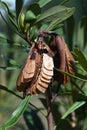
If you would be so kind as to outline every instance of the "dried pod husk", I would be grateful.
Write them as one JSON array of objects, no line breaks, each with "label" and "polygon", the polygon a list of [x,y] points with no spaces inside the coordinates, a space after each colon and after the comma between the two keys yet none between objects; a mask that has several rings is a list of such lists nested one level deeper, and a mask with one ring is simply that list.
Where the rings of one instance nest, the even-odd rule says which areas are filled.
[{"label": "dried pod husk", "polygon": [[[74,59],[66,44],[64,40],[61,36],[57,35],[52,35],[51,38],[50,43],[50,47],[53,52],[55,52],[55,55],[53,59],[54,60],[54,64],[55,68],[57,68],[61,70],[69,73],[74,74],[74,68],[73,70],[74,66]],[[54,80],[55,80],[57,81],[59,85],[63,83],[65,84],[66,83],[70,81],[70,77],[65,75],[61,72],[58,72],[58,71],[54,69]]]},{"label": "dried pod husk", "polygon": [[[65,53],[65,60],[66,58],[65,62],[66,60],[65,67],[65,72],[67,72],[73,75],[74,75],[74,59],[69,49],[70,48],[68,48],[66,43],[64,43]],[[70,82],[70,77],[66,75],[64,75],[64,84],[68,82]]]},{"label": "dried pod husk", "polygon": [[34,77],[35,71],[35,63],[36,53],[36,49],[35,44],[33,44],[30,50],[26,61],[18,77],[16,85],[17,85],[17,89],[20,91],[25,91],[25,90],[29,84],[29,81],[30,83],[33,77]]},{"label": "dried pod husk", "polygon": [[[53,75],[54,76],[54,80],[56,80],[60,86],[60,84],[64,83],[64,84],[70,81],[70,77],[66,75],[63,75],[65,74],[54,69],[54,67],[66,72],[73,74],[74,74],[74,70],[73,68],[74,64],[74,60],[72,55],[67,46],[64,40],[61,36],[57,35],[51,35],[51,39],[49,45],[49,46],[42,41],[44,41],[43,37],[39,36],[38,43],[39,44],[33,44],[29,52],[28,57],[18,77],[17,83],[17,87],[19,91],[23,91],[24,93],[24,95],[33,94],[45,93],[48,87],[52,80]],[[41,34],[42,36],[42,33]]]},{"label": "dried pod husk", "polygon": [[20,72],[17,82],[17,87],[19,91],[23,91],[24,93],[24,95],[33,94],[45,93],[45,91],[46,91],[48,87],[51,82],[53,74],[53,70],[54,66],[52,55],[49,53],[47,49],[49,48],[48,46],[43,43],[42,42],[40,46],[40,44],[35,45],[35,43],[30,50],[28,57],[21,72]]},{"label": "dried pod husk", "polygon": [[[52,50],[55,52],[55,56],[53,57],[54,63],[55,68],[61,69],[61,70],[65,71],[65,53],[64,44],[61,37],[57,36],[59,35],[55,36],[53,34],[50,44],[51,51]],[[59,72],[54,69],[54,81],[55,79],[58,83],[59,84],[63,83],[64,79],[64,75],[60,72]]]},{"label": "dried pod husk", "polygon": [[39,70],[36,68],[36,72],[38,70],[38,72],[35,73],[35,76],[33,80],[32,81],[31,86],[30,84],[30,89],[27,89],[26,93],[27,95],[31,93],[36,94],[41,93],[45,93],[45,91],[46,91],[48,87],[51,82],[53,74],[53,66],[54,68],[53,62],[53,58],[46,53],[43,53],[42,56],[42,65],[40,62],[41,65],[39,69]]}]

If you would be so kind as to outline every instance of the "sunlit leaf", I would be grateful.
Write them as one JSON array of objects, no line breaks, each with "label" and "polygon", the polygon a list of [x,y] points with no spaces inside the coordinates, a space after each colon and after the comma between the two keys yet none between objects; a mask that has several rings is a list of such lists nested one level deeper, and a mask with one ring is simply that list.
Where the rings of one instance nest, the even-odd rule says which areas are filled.
[{"label": "sunlit leaf", "polygon": [[18,27],[21,32],[25,31],[24,30],[24,24],[25,14],[21,11],[18,18]]},{"label": "sunlit leaf", "polygon": [[60,72],[71,77],[72,78],[86,82],[87,82],[87,78],[86,77],[84,78],[85,77],[81,78],[79,77],[66,72],[61,70],[57,68],[55,68],[55,70]]},{"label": "sunlit leaf", "polygon": [[19,65],[14,59],[10,59],[9,62],[10,64],[15,66],[19,66]]},{"label": "sunlit leaf", "polygon": [[86,101],[78,101],[74,103],[64,114],[61,118],[61,119],[65,119],[68,115],[80,107],[86,103]]},{"label": "sunlit leaf", "polygon": [[36,17],[34,13],[30,10],[26,12],[25,18],[25,22],[31,22],[37,19],[36,18]]},{"label": "sunlit leaf", "polygon": [[16,123],[19,119],[23,113],[27,106],[29,102],[31,96],[27,96],[24,100],[23,99],[17,108],[12,114],[8,120],[1,126],[0,127],[0,128],[4,129],[9,128],[14,125],[16,124]]},{"label": "sunlit leaf", "polygon": [[47,30],[52,30],[56,28],[58,28],[60,22],[61,23],[62,22],[71,16],[74,12],[74,8],[68,8],[66,13],[64,12],[60,17],[53,19],[52,20],[52,21],[47,28]]},{"label": "sunlit leaf", "polygon": [[87,89],[84,89],[84,95],[82,94],[83,95],[79,94],[80,99],[78,100],[80,101],[76,101],[64,114],[61,118],[62,119],[64,119],[70,114],[74,111],[81,107],[82,106],[87,102]]},{"label": "sunlit leaf", "polygon": [[37,23],[43,21],[49,22],[50,21],[54,20],[56,18],[60,18],[62,14],[64,17],[64,15],[68,15],[67,14],[70,9],[73,10],[73,8],[68,8],[64,6],[55,6],[43,12],[38,18],[35,23]]},{"label": "sunlit leaf", "polygon": [[24,1],[25,0],[16,0],[16,15],[18,19],[18,17],[20,12],[22,8]]}]

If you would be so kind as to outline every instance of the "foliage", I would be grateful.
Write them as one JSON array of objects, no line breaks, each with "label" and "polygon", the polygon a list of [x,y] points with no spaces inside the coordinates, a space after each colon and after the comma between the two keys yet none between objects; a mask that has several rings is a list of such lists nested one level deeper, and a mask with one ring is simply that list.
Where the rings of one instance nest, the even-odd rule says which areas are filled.
[{"label": "foliage", "polygon": [[20,104],[14,112],[13,112],[11,117],[6,121],[8,122],[6,122],[0,127],[4,130],[5,130],[10,127],[14,125],[18,120],[20,118],[21,114],[23,114],[24,111],[27,104],[28,104],[30,97],[31,96],[27,96]]},{"label": "foliage", "polygon": [[[8,86],[8,88],[4,88],[2,85],[2,80],[0,80],[0,89],[6,91],[6,93],[0,93],[2,95],[1,99],[4,109],[0,108],[6,115],[6,110],[9,105],[9,111],[14,109],[16,102],[19,101],[20,96],[17,93],[15,89],[15,84],[18,72],[18,70],[22,66],[26,56],[26,52],[28,52],[32,43],[36,41],[37,36],[40,29],[49,30],[55,30],[58,34],[62,34],[68,42],[70,49],[74,51],[72,53],[75,59],[75,76],[73,76],[64,72],[63,73],[68,75],[72,77],[71,83],[70,83],[65,86],[61,85],[58,95],[59,95],[54,102],[52,102],[53,107],[53,111],[55,123],[55,129],[58,130],[65,129],[64,126],[67,130],[72,129],[87,130],[87,124],[86,126],[87,118],[86,116],[87,112],[86,108],[87,94],[87,89],[86,85],[87,77],[87,64],[86,53],[87,45],[86,47],[87,39],[87,35],[86,31],[87,25],[87,18],[86,14],[87,12],[86,5],[87,1],[85,0],[83,2],[83,4],[81,0],[63,0],[65,1],[59,0],[39,0],[39,2],[35,2],[27,3],[27,5],[24,5],[24,0],[16,0],[15,7],[15,11],[10,9],[9,4],[0,0],[0,9],[1,7],[0,13],[1,17],[0,22],[1,20],[0,35],[0,54],[1,52],[0,58],[1,60],[0,69],[2,77],[4,84]],[[36,130],[40,128],[47,129],[46,122],[42,120],[43,117],[46,118],[46,103],[44,95],[39,95],[38,97],[32,96],[32,102],[34,103],[29,102],[30,106],[26,109],[30,96],[21,101],[20,105],[16,109],[6,122],[1,125],[2,129],[3,130],[12,126],[19,121],[18,120],[24,111],[24,118],[27,126],[26,130],[31,128]],[[54,82],[52,88],[54,92],[58,86],[55,82]],[[42,124],[38,125],[38,120],[40,120]],[[10,98],[13,94],[17,97],[15,98],[14,97]],[[14,100],[14,107],[11,104]],[[65,126],[61,125],[65,122]],[[61,71],[58,68],[57,71]],[[5,77],[7,81],[4,81]],[[30,37],[30,39],[27,38]],[[83,109],[83,114],[82,112]],[[34,114],[31,113],[36,113]]]}]

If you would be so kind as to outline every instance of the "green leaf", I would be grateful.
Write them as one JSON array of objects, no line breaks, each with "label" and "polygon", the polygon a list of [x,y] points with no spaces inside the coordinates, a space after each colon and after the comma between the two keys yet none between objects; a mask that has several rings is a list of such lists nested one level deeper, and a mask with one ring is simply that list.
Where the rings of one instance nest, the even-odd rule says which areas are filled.
[{"label": "green leaf", "polygon": [[10,59],[9,62],[10,64],[15,66],[19,66],[19,65],[14,59]]},{"label": "green leaf", "polygon": [[64,6],[58,5],[60,6],[55,6],[45,11],[39,16],[38,17],[38,18],[35,23],[37,23],[43,21],[49,22],[55,19],[55,18],[59,18],[65,15],[67,16],[67,14],[70,9],[73,10],[73,8],[68,8]]},{"label": "green leaf", "polygon": [[63,13],[60,17],[53,19],[52,21],[47,28],[47,30],[52,30],[56,28],[58,28],[59,24],[60,23],[67,19],[68,18],[73,14],[75,9],[73,8],[67,8],[67,11]]},{"label": "green leaf", "polygon": [[16,0],[16,4],[15,2],[16,8],[16,13],[17,19],[21,11],[24,1],[25,0]]},{"label": "green leaf", "polygon": [[34,13],[30,10],[26,12],[25,18],[25,22],[31,22],[37,19],[36,18],[36,17]]},{"label": "green leaf", "polygon": [[8,71],[12,70],[17,69],[20,67],[18,66],[2,66],[4,67],[0,66],[0,70],[10,70]]},{"label": "green leaf", "polygon": [[80,50],[78,49],[80,48],[75,48],[74,50],[76,59],[77,59],[79,63],[83,68],[86,72],[87,70],[87,60],[84,55],[82,51]]},{"label": "green leaf", "polygon": [[57,68],[54,68],[55,70],[62,73],[71,77],[72,78],[86,82],[87,82],[87,78],[81,78],[77,76],[71,74],[61,70]]},{"label": "green leaf", "polygon": [[24,30],[24,22],[25,14],[21,11],[18,18],[18,27],[21,32],[25,31]]},{"label": "green leaf", "polygon": [[1,126],[0,127],[1,128],[4,130],[7,128],[9,128],[17,123],[17,122],[23,113],[27,106],[29,102],[31,96],[28,96],[23,100],[22,101],[17,108],[12,114],[8,120]]},{"label": "green leaf", "polygon": [[51,1],[53,0],[39,0],[39,2],[38,2],[41,8],[47,4]]},{"label": "green leaf", "polygon": [[61,119],[65,119],[67,116],[80,107],[86,103],[86,101],[78,101],[74,103],[64,114],[61,118]]},{"label": "green leaf", "polygon": [[[6,15],[6,18],[1,11],[0,14],[2,18],[6,24],[9,27],[10,30],[14,32],[22,38],[24,37],[18,32],[18,28],[16,22],[14,22],[14,20],[10,16],[9,13]],[[1,5],[3,8],[5,12],[8,12],[8,10],[4,3],[1,2]],[[4,6],[5,6],[5,7]],[[5,8],[6,7],[6,8]],[[7,9],[7,10],[6,9]]]},{"label": "green leaf", "polygon": [[[6,38],[5,34],[0,33],[0,40],[4,40],[7,41],[7,36]],[[2,44],[1,42],[0,44]]]},{"label": "green leaf", "polygon": [[7,14],[6,18],[10,21],[8,22],[12,22],[10,23],[17,29],[18,29],[17,26],[16,22],[12,19],[16,16],[12,13],[12,10],[11,12],[8,6],[5,2],[2,2],[2,6],[5,11]]},{"label": "green leaf", "polygon": [[76,101],[64,114],[61,118],[62,119],[64,119],[70,114],[74,111],[81,107],[82,106],[87,102],[87,89],[82,90],[84,91],[84,95],[82,94],[83,95],[80,94],[79,96],[81,100],[80,101]]},{"label": "green leaf", "polygon": [[8,15],[9,20],[13,26],[17,29],[18,29],[18,28],[17,24],[13,18]]},{"label": "green leaf", "polygon": [[38,15],[41,13],[41,9],[38,3],[34,2],[30,4],[29,5],[27,9],[27,11],[30,10],[37,16]]}]

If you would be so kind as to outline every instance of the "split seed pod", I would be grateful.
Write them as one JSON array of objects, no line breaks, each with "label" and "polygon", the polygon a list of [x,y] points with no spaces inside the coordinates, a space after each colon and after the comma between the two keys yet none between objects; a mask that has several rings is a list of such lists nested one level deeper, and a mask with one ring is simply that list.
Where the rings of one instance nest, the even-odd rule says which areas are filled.
[{"label": "split seed pod", "polygon": [[38,44],[33,44],[29,52],[28,57],[18,77],[17,82],[17,87],[19,91],[23,91],[25,95],[32,94],[44,93],[47,89],[49,85],[51,82],[52,77],[53,75],[53,71],[54,65],[52,55],[47,51],[51,49],[42,41],[39,41]]},{"label": "split seed pod", "polygon": [[[55,52],[55,55],[53,59],[54,59],[54,64],[55,68],[57,68],[61,70],[69,73],[74,74],[74,68],[73,70],[74,66],[74,59],[72,55],[67,46],[67,45],[62,37],[58,35],[53,35],[51,36],[50,45],[50,49]],[[54,70],[54,78],[58,83],[59,84],[65,83],[64,84],[70,81],[70,77],[63,74],[64,73],[59,72],[56,70]]]},{"label": "split seed pod", "polygon": [[[64,83],[64,84],[70,81],[70,77],[54,69],[54,67],[66,72],[73,74],[74,74],[74,70],[73,68],[74,64],[74,60],[72,55],[69,50],[63,38],[60,36],[51,31],[42,31],[39,33],[41,33],[37,44],[33,44],[29,52],[28,57],[18,77],[17,83],[17,87],[19,91],[23,91],[24,93],[24,95],[33,94],[45,93],[48,87],[51,82],[53,76],[54,76],[54,80],[56,80],[60,86],[60,84]],[[48,45],[44,43],[43,37],[48,36],[46,35],[51,35],[51,39],[49,43],[49,47]]]}]

